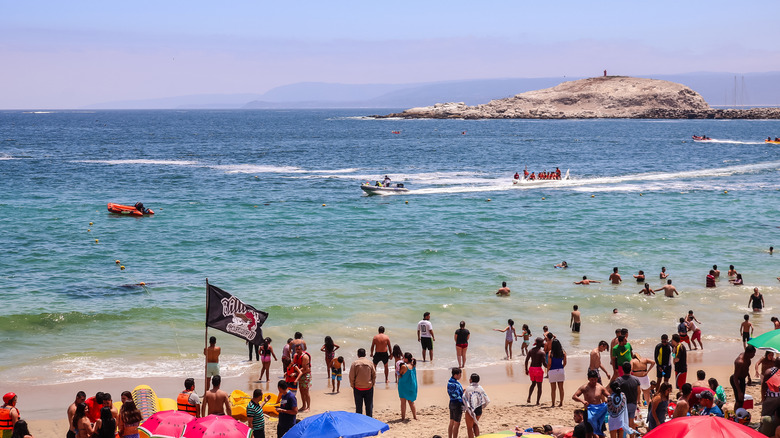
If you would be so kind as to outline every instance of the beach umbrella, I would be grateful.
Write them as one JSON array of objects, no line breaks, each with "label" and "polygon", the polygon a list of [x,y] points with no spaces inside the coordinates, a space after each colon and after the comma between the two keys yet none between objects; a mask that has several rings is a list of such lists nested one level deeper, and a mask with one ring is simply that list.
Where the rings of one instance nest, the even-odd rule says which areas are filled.
[{"label": "beach umbrella", "polygon": [[251,430],[247,425],[240,422],[227,415],[209,415],[205,417],[195,419],[186,425],[181,438],[249,438],[251,434]]},{"label": "beach umbrella", "polygon": [[191,421],[195,420],[195,416],[182,411],[170,410],[158,412],[152,415],[139,426],[139,430],[143,436],[151,438],[180,438],[185,427]]},{"label": "beach umbrella", "polygon": [[688,417],[680,417],[664,423],[658,426],[645,435],[646,438],[697,438],[701,437],[714,438],[747,438],[751,437],[760,438],[766,438],[764,435],[753,429],[735,422],[718,417],[704,416],[692,416]]},{"label": "beach umbrella", "polygon": [[389,426],[385,423],[363,415],[355,413],[342,411],[327,411],[321,414],[311,416],[303,420],[291,428],[284,436],[286,438],[359,438],[378,435],[381,432],[389,430]]},{"label": "beach umbrella", "polygon": [[772,330],[748,341],[748,344],[752,345],[757,348],[772,351],[776,353],[780,353],[780,330]]}]

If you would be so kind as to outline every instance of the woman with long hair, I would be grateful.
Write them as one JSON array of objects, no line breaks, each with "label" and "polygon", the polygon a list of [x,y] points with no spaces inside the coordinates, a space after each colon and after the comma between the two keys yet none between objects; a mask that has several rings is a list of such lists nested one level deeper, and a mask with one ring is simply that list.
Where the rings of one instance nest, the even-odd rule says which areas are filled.
[{"label": "woman with long hair", "polygon": [[130,400],[123,403],[119,415],[119,422],[118,426],[119,435],[123,438],[139,438],[138,426],[143,419],[141,412],[138,410],[134,401]]},{"label": "woman with long hair", "polygon": [[331,363],[335,356],[335,351],[340,347],[334,343],[333,339],[329,336],[324,337],[324,343],[322,347],[321,346],[321,351],[325,353],[325,357],[326,367],[328,375],[328,381],[332,380],[330,375],[331,369]]},{"label": "woman with long hair", "polygon": [[94,431],[94,429],[89,419],[86,415],[89,408],[87,407],[86,403],[80,403],[76,405],[76,410],[73,417],[72,424],[74,431],[75,429],[77,438],[90,438]]},{"label": "woman with long hair", "polygon": [[510,360],[512,359],[512,348],[513,342],[517,339],[517,335],[514,326],[514,322],[511,318],[508,321],[508,326],[504,329],[492,329],[495,331],[505,333],[505,351],[506,355],[505,359]]},{"label": "woman with long hair", "polygon": [[392,353],[391,354],[393,358],[395,366],[395,374],[396,382],[397,384],[399,379],[400,373],[400,367],[403,365],[404,361],[403,353],[399,345],[395,344],[392,349]]},{"label": "woman with long hair", "polygon": [[100,418],[96,422],[94,428],[98,438],[115,438],[117,427],[116,421],[113,417],[110,406],[103,406],[100,411]]},{"label": "woman with long hair", "polygon": [[410,352],[404,353],[404,363],[400,369],[400,376],[398,384],[398,392],[401,404],[401,421],[405,420],[406,414],[406,404],[408,403],[414,420],[417,420],[416,412],[416,408],[414,403],[417,397],[418,386],[416,372],[416,361]]},{"label": "woman with long hair", "polygon": [[19,419],[14,425],[12,434],[10,438],[33,438],[29,431],[28,425],[26,421]]},{"label": "woman with long hair", "polygon": [[262,367],[261,372],[259,378],[262,381],[264,373],[266,376],[266,382],[270,381],[270,370],[271,358],[277,360],[275,354],[271,345],[272,340],[270,337],[266,337],[263,341],[263,344],[259,348],[261,359]]},{"label": "woman with long hair", "polygon": [[648,425],[647,430],[649,431],[662,424],[666,421],[669,398],[672,388],[669,383],[662,383],[657,394],[653,397],[648,409],[647,420],[648,418]]},{"label": "woman with long hair", "polygon": [[619,382],[613,381],[610,385],[611,394],[607,397],[608,426],[610,433],[610,438],[622,438],[624,434],[624,430],[628,431],[632,430],[628,426],[628,417],[626,396],[622,392]]},{"label": "woman with long hair", "polygon": [[557,338],[552,340],[550,351],[547,358],[547,372],[551,388],[551,398],[552,402],[551,406],[555,407],[556,393],[556,384],[560,397],[559,407],[563,405],[564,393],[563,383],[565,380],[565,375],[564,368],[567,363],[567,355],[560,342]]},{"label": "woman with long hair", "polygon": [[456,355],[458,362],[458,367],[463,368],[465,367],[466,359],[466,352],[468,348],[468,343],[470,336],[469,330],[465,328],[465,321],[460,321],[459,325],[459,329],[455,331],[454,339],[456,346]]}]

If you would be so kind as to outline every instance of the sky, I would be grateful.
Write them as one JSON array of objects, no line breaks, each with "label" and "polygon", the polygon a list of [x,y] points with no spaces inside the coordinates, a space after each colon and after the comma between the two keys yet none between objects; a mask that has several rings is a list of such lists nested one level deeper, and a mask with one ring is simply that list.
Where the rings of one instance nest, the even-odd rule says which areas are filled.
[{"label": "sky", "polygon": [[321,82],[354,84],[430,82],[465,79],[595,76],[607,69],[610,74],[633,75],[673,74],[705,71],[739,73],[780,71],[780,0],[726,1],[637,1],[567,0],[542,2],[522,0],[491,1],[429,0],[381,2],[363,0],[271,2],[263,1],[138,0],[128,1],[0,0],[0,109],[75,108],[102,102],[207,94],[262,93],[277,86],[300,82]]}]

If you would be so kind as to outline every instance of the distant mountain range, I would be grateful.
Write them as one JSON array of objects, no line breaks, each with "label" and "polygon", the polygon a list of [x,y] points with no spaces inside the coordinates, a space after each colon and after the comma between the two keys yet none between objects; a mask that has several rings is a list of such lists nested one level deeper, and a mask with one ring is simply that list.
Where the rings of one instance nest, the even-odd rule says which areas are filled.
[{"label": "distant mountain range", "polygon": [[[464,102],[469,105],[475,105],[529,91],[552,87],[566,81],[577,80],[583,77],[552,77],[542,78],[490,79],[408,84],[342,84],[307,82],[276,87],[263,94],[205,94],[142,100],[117,101],[90,105],[85,109],[272,109],[337,108],[409,108],[447,102]],[[674,75],[639,76],[637,77],[667,80],[685,85],[697,92],[712,106],[780,106],[780,72],[754,73],[743,74],[699,72]]]}]

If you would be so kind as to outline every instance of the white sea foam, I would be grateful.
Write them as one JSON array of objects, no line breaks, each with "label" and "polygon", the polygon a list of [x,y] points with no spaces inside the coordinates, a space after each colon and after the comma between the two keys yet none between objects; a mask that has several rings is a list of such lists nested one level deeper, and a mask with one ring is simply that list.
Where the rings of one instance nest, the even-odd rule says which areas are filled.
[{"label": "white sea foam", "polygon": [[234,165],[219,165],[209,166],[211,168],[224,171],[229,174],[242,173],[246,174],[261,173],[302,173],[306,171],[294,166],[278,166],[268,165],[246,164],[236,164]]},{"label": "white sea foam", "polygon": [[186,166],[196,166],[200,164],[196,161],[176,160],[165,160],[143,159],[127,159],[125,160],[78,160],[74,162],[98,164],[119,165],[127,164],[134,165],[163,165]]}]

